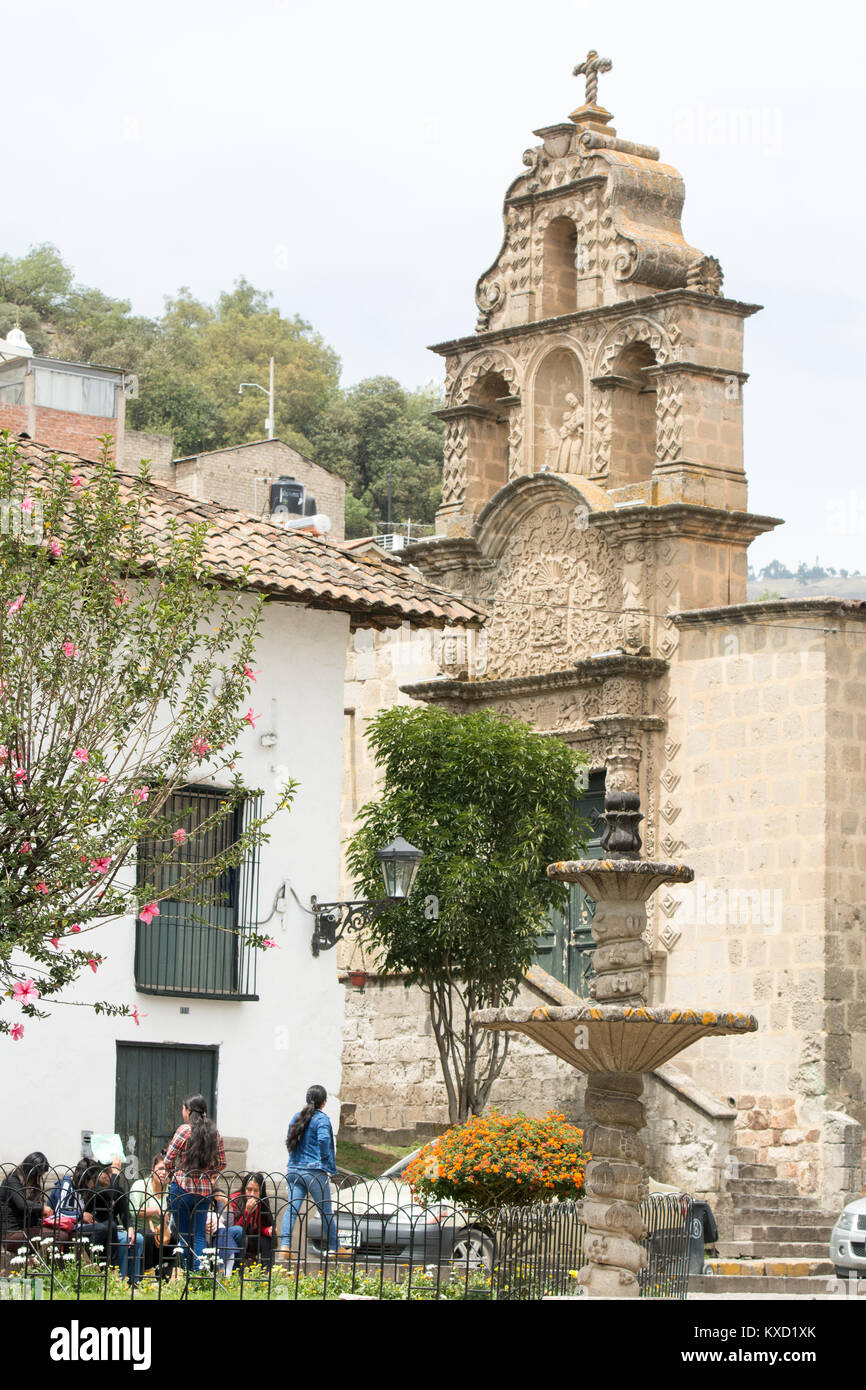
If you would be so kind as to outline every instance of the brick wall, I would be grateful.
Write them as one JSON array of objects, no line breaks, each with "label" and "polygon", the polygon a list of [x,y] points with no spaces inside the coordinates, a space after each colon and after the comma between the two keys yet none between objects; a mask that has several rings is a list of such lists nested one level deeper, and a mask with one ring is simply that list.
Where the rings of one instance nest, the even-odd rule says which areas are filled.
[{"label": "brick wall", "polygon": [[37,442],[57,449],[76,453],[85,459],[98,460],[100,456],[99,438],[109,433],[116,441],[120,434],[122,445],[122,423],[115,418],[97,417],[43,407],[33,407],[0,403],[0,429],[8,429],[16,435],[25,430]]}]

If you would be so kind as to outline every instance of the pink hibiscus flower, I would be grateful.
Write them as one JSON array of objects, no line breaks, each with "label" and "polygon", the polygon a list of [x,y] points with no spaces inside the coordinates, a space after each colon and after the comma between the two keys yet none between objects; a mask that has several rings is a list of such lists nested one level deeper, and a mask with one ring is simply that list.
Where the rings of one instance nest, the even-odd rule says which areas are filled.
[{"label": "pink hibiscus flower", "polygon": [[107,775],[101,774],[96,777],[97,782],[104,784],[108,783],[109,779]]},{"label": "pink hibiscus flower", "polygon": [[255,722],[261,715],[254,712],[252,707],[250,707],[244,716],[244,722],[246,722],[253,728],[255,728]]},{"label": "pink hibiscus flower", "polygon": [[257,675],[261,673],[260,671],[254,672],[248,663],[245,663],[244,668],[244,674],[247,679],[256,682],[257,680]]},{"label": "pink hibiscus flower", "polygon": [[43,895],[47,895],[49,891],[47,884],[42,880],[35,885],[34,891]]},{"label": "pink hibiscus flower", "polygon": [[88,959],[87,963],[94,973],[96,973],[101,962],[101,958],[92,956]]},{"label": "pink hibiscus flower", "polygon": [[187,832],[182,828],[178,828],[173,833],[172,838],[179,847],[184,844],[187,838]]},{"label": "pink hibiscus flower", "polygon": [[116,589],[115,592],[115,605],[119,607],[126,605],[129,601],[128,595],[125,591]]},{"label": "pink hibiscus flower", "polygon": [[32,847],[30,841],[25,841],[21,844],[19,852],[23,854],[31,852]]},{"label": "pink hibiscus flower", "polygon": [[60,938],[56,936],[49,939],[51,943],[55,950],[59,949],[60,942]]},{"label": "pink hibiscus flower", "polygon": [[24,1030],[22,1025],[19,1023],[15,1023],[9,1030],[11,1038],[16,1042],[22,1039]]},{"label": "pink hibiscus flower", "polygon": [[137,1007],[133,1007],[131,1011],[131,1016],[135,1022],[136,1026],[140,1026],[140,1019],[147,1016],[147,1014],[141,1015]]},{"label": "pink hibiscus flower", "polygon": [[132,798],[135,803],[143,803],[148,801],[149,797],[149,788],[145,785],[135,790],[132,795]]},{"label": "pink hibiscus flower", "polygon": [[27,497],[22,500],[21,507],[21,511],[24,513],[28,513],[32,512],[34,505],[34,499]]},{"label": "pink hibiscus flower", "polygon": [[143,921],[146,925],[150,925],[153,919],[160,915],[157,902],[152,902],[144,906],[139,913],[139,919]]},{"label": "pink hibiscus flower", "polygon": [[274,948],[279,948],[278,943],[272,938],[269,937],[264,939],[263,945],[265,949]]},{"label": "pink hibiscus flower", "polygon": [[211,749],[211,746],[204,736],[200,736],[193,742],[192,751],[200,758],[204,757]]},{"label": "pink hibiscus flower", "polygon": [[79,488],[83,485],[84,481],[83,477],[79,475],[74,475],[71,480],[71,486],[75,489]]},{"label": "pink hibiscus flower", "polygon": [[87,763],[89,760],[89,751],[84,747],[79,747],[74,750],[73,757],[81,763]]},{"label": "pink hibiscus flower", "polygon": [[81,927],[79,923],[75,923],[70,926],[70,933],[81,933]]},{"label": "pink hibiscus flower", "polygon": [[27,773],[25,769],[20,768],[13,774],[13,780],[19,784],[27,779]]},{"label": "pink hibiscus flower", "polygon": [[29,979],[22,981],[17,981],[14,986],[13,991],[13,998],[18,1002],[24,1004],[35,1000],[39,998],[39,992],[36,988],[33,980]]},{"label": "pink hibiscus flower", "polygon": [[71,641],[66,641],[63,645],[63,652],[66,657],[71,659],[80,655],[80,653],[78,645]]},{"label": "pink hibiscus flower", "polygon": [[103,874],[107,873],[111,864],[111,857],[104,856],[91,861],[91,869],[97,874]]},{"label": "pink hibiscus flower", "polygon": [[25,594],[22,593],[9,603],[7,607],[7,615],[11,615],[19,611],[23,606],[25,598]]},{"label": "pink hibiscus flower", "polygon": [[59,558],[62,554],[62,543],[58,538],[53,538],[49,543],[49,548],[50,552],[55,558]]}]

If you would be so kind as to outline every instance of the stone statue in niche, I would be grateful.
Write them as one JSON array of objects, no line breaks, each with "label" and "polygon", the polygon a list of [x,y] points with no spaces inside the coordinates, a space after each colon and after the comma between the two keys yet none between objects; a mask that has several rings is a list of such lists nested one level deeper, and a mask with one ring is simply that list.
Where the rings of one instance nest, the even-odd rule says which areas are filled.
[{"label": "stone statue in niche", "polygon": [[559,431],[560,439],[555,470],[562,474],[582,474],[586,471],[582,466],[584,434],[584,408],[573,393],[567,393],[565,400],[567,408],[563,416],[563,422]]}]

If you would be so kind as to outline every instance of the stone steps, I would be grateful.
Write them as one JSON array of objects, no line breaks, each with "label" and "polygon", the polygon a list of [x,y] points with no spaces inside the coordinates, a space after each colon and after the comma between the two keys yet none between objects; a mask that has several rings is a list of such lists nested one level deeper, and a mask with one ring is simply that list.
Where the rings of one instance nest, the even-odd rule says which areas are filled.
[{"label": "stone steps", "polygon": [[791,1198],[798,1198],[802,1201],[811,1200],[801,1197],[797,1184],[793,1180],[770,1177],[738,1177],[727,1181],[726,1188],[734,1197],[740,1194],[766,1194],[772,1196]]},{"label": "stone steps", "polygon": [[746,1205],[735,1204],[733,1210],[733,1223],[739,1227],[746,1225],[792,1224],[795,1220],[804,1224],[817,1225],[834,1224],[836,1215],[812,1208],[804,1207],[793,1207],[784,1203],[772,1204],[760,1203]]},{"label": "stone steps", "polygon": [[821,1296],[840,1292],[844,1282],[828,1276],[777,1276],[740,1274],[736,1275],[715,1275],[693,1276],[689,1284],[689,1293],[726,1294],[744,1296],[751,1294],[762,1294],[774,1296]]},{"label": "stone steps", "polygon": [[762,1259],[747,1258],[715,1259],[707,1261],[704,1267],[704,1276],[748,1278],[758,1277],[792,1279],[824,1276],[831,1278],[834,1274],[834,1264],[826,1257],[817,1259],[801,1258],[779,1258],[773,1257]]},{"label": "stone steps", "polygon": [[715,1247],[719,1260],[744,1258],[792,1260],[809,1259],[827,1260],[829,1241],[793,1241],[789,1242],[754,1240],[750,1236],[742,1239],[718,1241]]},{"label": "stone steps", "polygon": [[824,1241],[828,1245],[834,1222],[791,1225],[778,1225],[771,1223],[734,1222],[733,1240],[751,1240],[786,1244],[793,1243]]}]

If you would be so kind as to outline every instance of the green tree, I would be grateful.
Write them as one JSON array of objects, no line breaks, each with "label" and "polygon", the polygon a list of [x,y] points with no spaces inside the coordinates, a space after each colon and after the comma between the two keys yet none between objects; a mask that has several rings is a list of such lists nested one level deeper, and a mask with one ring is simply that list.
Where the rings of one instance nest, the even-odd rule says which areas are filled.
[{"label": "green tree", "polygon": [[[0,435],[0,497],[5,498],[0,548],[0,1004],[12,999],[12,1016],[0,1016],[0,1031],[21,1038],[21,1016],[44,1017],[41,1001],[69,1002],[61,994],[87,967],[97,973],[103,957],[85,945],[88,930],[132,913],[147,921],[158,914],[160,896],[205,906],[210,884],[266,837],[265,819],[251,819],[233,847],[192,867],[179,851],[188,835],[165,809],[175,791],[204,774],[233,776],[223,807],[193,832],[205,838],[251,794],[235,766],[241,759],[234,742],[247,721],[240,709],[249,692],[254,643],[260,626],[261,601],[238,588],[225,588],[210,579],[202,561],[205,527],[178,528],[154,542],[146,474],[134,480],[118,475],[109,460],[75,474],[67,457],[35,464],[5,435]],[[144,840],[154,846],[145,881],[129,871],[135,846]],[[103,1013],[130,1014],[130,1006],[107,1000],[94,1006]],[[289,783],[279,805],[287,804],[295,788]]]},{"label": "green tree", "polygon": [[424,388],[409,393],[392,377],[369,378],[331,400],[319,416],[312,434],[315,461],[345,478],[357,505],[347,504],[347,536],[369,535],[374,523],[386,521],[389,477],[391,482],[392,518],[397,523],[410,518],[423,523],[432,523],[441,495],[442,424],[432,413],[441,403],[437,392]]},{"label": "green tree", "polygon": [[418,984],[426,995],[453,1124],[482,1111],[507,1055],[508,1034],[483,1030],[473,1023],[474,1010],[509,1004],[532,957],[550,908],[566,908],[567,887],[546,878],[546,864],[569,854],[588,831],[577,812],[576,778],[586,759],[559,740],[544,738],[521,721],[510,721],[489,712],[458,716],[439,709],[396,707],[382,711],[368,723],[368,735],[382,781],[381,798],[362,808],[360,828],[349,843],[348,864],[357,888],[373,898],[382,896],[375,850],[399,833],[425,852],[409,901],[382,912],[367,930],[367,939],[387,970],[403,973],[406,985]]}]

